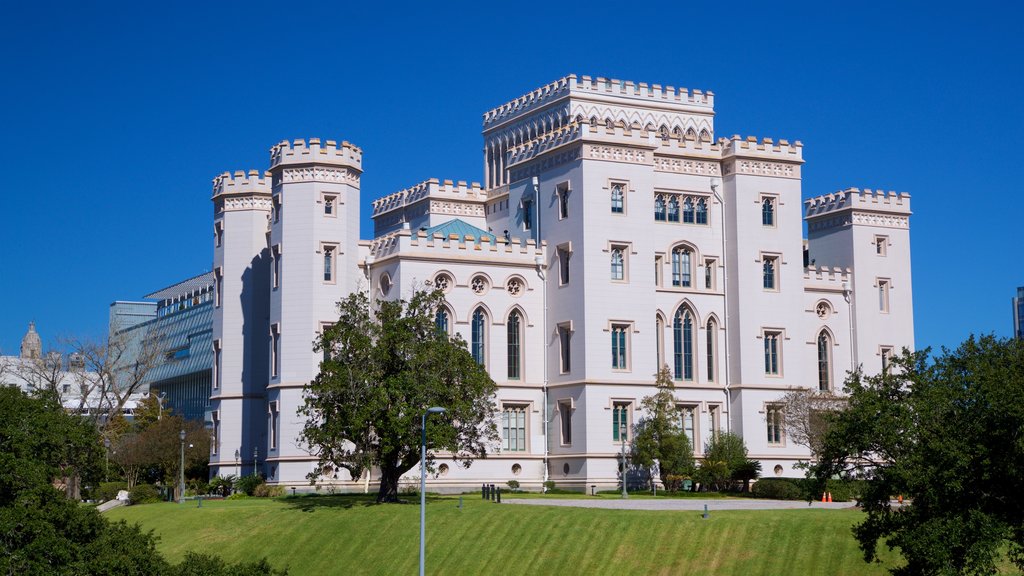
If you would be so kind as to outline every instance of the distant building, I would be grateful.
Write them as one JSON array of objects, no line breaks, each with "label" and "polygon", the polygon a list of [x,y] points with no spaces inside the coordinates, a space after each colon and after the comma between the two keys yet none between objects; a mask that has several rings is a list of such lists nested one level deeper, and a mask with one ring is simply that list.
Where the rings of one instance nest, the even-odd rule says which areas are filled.
[{"label": "distant building", "polygon": [[[908,194],[851,188],[803,199],[800,141],[714,136],[714,94],[661,85],[570,75],[483,114],[483,184],[431,179],[373,201],[374,239],[360,241],[362,150],[350,143],[319,139],[283,141],[272,148],[267,171],[225,173],[214,180],[214,278],[211,472],[220,475],[256,464],[273,484],[304,486],[316,460],[299,442],[303,388],[318,374],[321,357],[311,346],[323,328],[337,319],[336,302],[355,291],[367,291],[374,300],[408,297],[415,286],[428,283],[445,291],[447,302],[437,313],[438,329],[460,334],[499,386],[495,407],[502,438],[494,453],[467,469],[441,454],[431,489],[457,489],[513,479],[534,490],[549,478],[566,487],[615,486],[619,476],[619,456],[662,365],[675,377],[680,420],[700,458],[707,440],[723,429],[740,434],[767,476],[802,476],[795,465],[810,454],[786,436],[781,396],[794,388],[839,391],[847,369],[883,370],[894,352],[914,345],[909,232],[910,198]],[[354,488],[364,482],[341,471],[317,482]]]},{"label": "distant building", "polygon": [[1016,296],[1012,298],[1014,330],[1014,337],[1020,339],[1024,339],[1024,287],[1018,287]]},{"label": "distant building", "polygon": [[163,406],[172,410],[173,414],[192,420],[203,420],[208,409],[211,390],[211,372],[213,364],[212,331],[213,274],[208,272],[185,280],[147,295],[145,302],[117,301],[110,306],[110,330],[112,334],[120,334],[136,340],[148,337],[160,337],[164,343],[164,359],[152,370],[147,379],[149,393],[162,397]]}]

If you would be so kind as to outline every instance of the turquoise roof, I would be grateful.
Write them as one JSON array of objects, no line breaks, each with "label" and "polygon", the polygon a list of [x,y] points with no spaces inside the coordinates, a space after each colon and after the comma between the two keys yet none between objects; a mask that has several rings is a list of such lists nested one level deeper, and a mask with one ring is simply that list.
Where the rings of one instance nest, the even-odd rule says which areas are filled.
[{"label": "turquoise roof", "polygon": [[471,225],[459,219],[454,219],[433,227],[420,231],[420,235],[431,239],[436,233],[447,239],[451,234],[456,234],[460,240],[465,238],[468,234],[478,241],[493,241],[494,235],[486,231]]}]

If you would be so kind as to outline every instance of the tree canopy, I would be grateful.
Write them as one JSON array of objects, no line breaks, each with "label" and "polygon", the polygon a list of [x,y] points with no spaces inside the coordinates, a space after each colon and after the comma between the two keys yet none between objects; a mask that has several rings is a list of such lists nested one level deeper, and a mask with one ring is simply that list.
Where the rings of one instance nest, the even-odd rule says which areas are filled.
[{"label": "tree canopy", "polygon": [[683,429],[673,383],[668,367],[664,366],[659,371],[655,381],[657,392],[642,399],[640,404],[646,416],[639,419],[635,427],[632,451],[632,460],[637,465],[649,467],[657,463],[659,476],[663,485],[668,488],[676,484],[669,476],[691,477],[695,469],[695,459],[693,455],[693,445]]},{"label": "tree canopy", "polygon": [[[444,301],[442,292],[418,290],[407,300],[369,302],[366,293],[354,293],[339,303],[339,321],[325,330],[314,349],[325,354],[318,376],[305,388],[302,414],[308,417],[301,436],[319,461],[308,477],[313,484],[323,475],[339,468],[347,470],[353,478],[359,478],[365,470],[380,467],[379,502],[397,501],[399,477],[420,462],[421,417],[428,407],[443,406],[447,412],[427,418],[429,448],[449,452],[466,467],[476,458],[484,457],[498,440],[494,401],[496,386],[483,367],[474,361],[461,337],[449,335],[435,326],[435,314]],[[428,465],[434,458],[428,451]]]},{"label": "tree canopy", "polygon": [[[879,541],[900,550],[907,564],[892,571],[896,574],[993,574],[1004,549],[1019,569],[1024,567],[1024,342],[986,337],[968,339],[954,351],[945,350],[930,362],[927,352],[903,352],[883,374],[869,376],[857,371],[848,378],[849,407],[832,415],[816,465],[810,471],[820,484],[836,476],[866,479],[861,502],[867,518],[853,529],[868,562],[875,559]],[[905,498],[902,507],[891,500],[900,494]]]}]

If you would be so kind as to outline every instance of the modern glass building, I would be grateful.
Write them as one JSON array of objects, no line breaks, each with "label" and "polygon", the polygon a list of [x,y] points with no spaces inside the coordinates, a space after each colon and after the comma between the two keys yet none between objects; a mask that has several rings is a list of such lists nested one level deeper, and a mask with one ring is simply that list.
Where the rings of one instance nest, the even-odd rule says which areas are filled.
[{"label": "modern glass building", "polygon": [[1017,290],[1016,296],[1012,298],[1014,329],[1014,337],[1020,339],[1024,339],[1024,287],[1018,287]]}]

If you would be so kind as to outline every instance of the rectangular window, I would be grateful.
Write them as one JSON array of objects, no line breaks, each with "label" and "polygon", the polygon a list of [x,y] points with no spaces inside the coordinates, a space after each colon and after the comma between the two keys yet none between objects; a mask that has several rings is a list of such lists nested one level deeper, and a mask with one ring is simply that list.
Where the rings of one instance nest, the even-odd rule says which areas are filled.
[{"label": "rectangular window", "polygon": [[612,368],[616,370],[628,370],[628,345],[629,339],[628,335],[629,329],[629,325],[621,324],[613,324],[611,329],[612,345]]},{"label": "rectangular window", "polygon": [[716,272],[715,265],[715,260],[711,259],[705,260],[704,271],[704,281],[705,289],[710,290],[714,289]]},{"label": "rectangular window", "polygon": [[563,445],[572,445],[572,402],[569,398],[565,400],[559,400],[558,405],[558,410],[560,421],[560,443]]},{"label": "rectangular window", "polygon": [[278,401],[271,401],[268,406],[268,421],[269,428],[268,432],[269,446],[269,450],[276,450],[278,446],[279,405]]},{"label": "rectangular window", "polygon": [[625,185],[618,183],[614,183],[611,187],[611,213],[616,214],[624,214],[624,203]]},{"label": "rectangular window", "polygon": [[324,195],[323,199],[324,213],[325,216],[336,216],[336,210],[337,196],[331,195]]},{"label": "rectangular window", "polygon": [[271,326],[271,378],[277,378],[280,373],[280,329],[278,323]]},{"label": "rectangular window", "polygon": [[663,284],[663,261],[664,259],[662,255],[655,255],[655,286],[660,288]]},{"label": "rectangular window", "polygon": [[875,236],[874,239],[875,253],[879,256],[886,256],[887,254],[888,236]]},{"label": "rectangular window", "polygon": [[878,279],[877,281],[879,300],[879,311],[883,313],[889,313],[889,303],[890,281],[886,279]]},{"label": "rectangular window", "polygon": [[524,199],[522,202],[523,230],[528,231],[532,230],[533,216],[533,201]]},{"label": "rectangular window", "polygon": [[213,425],[213,430],[211,446],[211,455],[218,455],[221,437],[220,415],[218,410],[212,411],[211,417]]},{"label": "rectangular window", "polygon": [[780,375],[781,332],[777,331],[765,331],[763,336],[764,344],[764,366],[766,375]]},{"label": "rectangular window", "polygon": [[774,197],[763,197],[761,201],[762,221],[762,225],[766,227],[775,227],[775,217],[776,201]]},{"label": "rectangular window", "polygon": [[630,422],[631,402],[623,401],[615,401],[613,405],[612,437],[614,442],[627,442],[630,435]]},{"label": "rectangular window", "polygon": [[323,255],[323,281],[329,283],[334,283],[335,279],[336,259],[337,246],[325,245],[322,247]]},{"label": "rectangular window", "polygon": [[503,450],[508,451],[526,451],[527,447],[526,440],[527,436],[526,431],[526,418],[528,406],[522,405],[504,405],[502,412],[502,430]]},{"label": "rectangular window", "polygon": [[213,371],[212,378],[212,387],[215,389],[219,389],[221,385],[221,344],[220,340],[213,340],[213,352],[214,354],[212,370]]},{"label": "rectangular window", "polygon": [[691,443],[693,449],[696,450],[698,444],[698,440],[696,436],[697,428],[697,406],[693,405],[681,405],[677,408],[679,409],[680,424],[682,429]]},{"label": "rectangular window", "polygon": [[691,254],[688,249],[681,247],[677,247],[672,250],[672,285],[676,287],[691,287],[692,283],[691,270]]},{"label": "rectangular window", "polygon": [[216,289],[215,292],[215,307],[221,307],[223,299],[223,275],[222,268],[218,267],[215,271],[215,280],[214,280]]},{"label": "rectangular window", "polygon": [[710,428],[710,432],[713,437],[717,437],[721,425],[720,420],[721,409],[720,406],[714,405],[709,405],[708,408]]},{"label": "rectangular window", "polygon": [[625,281],[628,255],[628,247],[614,244],[611,248],[611,280],[616,281]]},{"label": "rectangular window", "polygon": [[571,252],[567,244],[557,248],[559,269],[559,281],[560,285],[565,285],[569,283],[569,261],[571,256]]},{"label": "rectangular window", "polygon": [[572,332],[569,325],[559,325],[558,330],[560,349],[560,372],[564,374],[571,372],[571,338]]},{"label": "rectangular window", "polygon": [[893,348],[889,346],[882,346],[880,350],[882,373],[884,374],[888,373],[888,370],[890,366],[893,354]]},{"label": "rectangular window", "polygon": [[762,255],[763,289],[775,291],[778,290],[778,268],[779,260],[778,256],[773,256]]},{"label": "rectangular window", "polygon": [[657,194],[655,197],[655,221],[666,221],[667,217],[667,202],[665,194]]},{"label": "rectangular window", "polygon": [[282,269],[281,260],[282,257],[280,245],[275,245],[272,249],[271,253],[272,257],[272,288],[276,289],[280,286]]},{"label": "rectangular window", "polygon": [[559,186],[556,191],[558,204],[558,211],[559,219],[562,220],[568,218],[569,214],[569,193],[568,182]]},{"label": "rectangular window", "polygon": [[783,408],[779,405],[767,405],[765,411],[766,415],[767,435],[767,441],[770,446],[781,446],[783,443]]},{"label": "rectangular window", "polygon": [[218,247],[222,246],[224,229],[223,228],[223,222],[219,221],[215,223],[215,246]]},{"label": "rectangular window", "polygon": [[280,196],[276,195],[272,197],[272,207],[273,219],[274,223],[278,223],[280,220],[282,209],[282,205],[281,201]]}]

